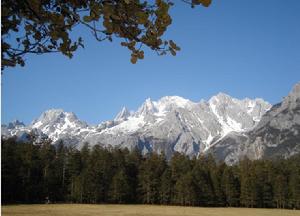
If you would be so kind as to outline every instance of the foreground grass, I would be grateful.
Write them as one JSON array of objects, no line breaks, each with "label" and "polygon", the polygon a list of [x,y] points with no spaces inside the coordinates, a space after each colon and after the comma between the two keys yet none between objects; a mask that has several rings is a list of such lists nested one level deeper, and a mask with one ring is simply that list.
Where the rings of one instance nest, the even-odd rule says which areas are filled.
[{"label": "foreground grass", "polygon": [[290,216],[300,216],[300,210],[290,210],[268,209],[258,209],[236,208],[211,208],[189,207],[165,206],[139,205],[100,205],[78,204],[51,204],[45,205],[16,205],[2,206],[2,215],[7,216],[78,216],[148,216],[220,216]]}]

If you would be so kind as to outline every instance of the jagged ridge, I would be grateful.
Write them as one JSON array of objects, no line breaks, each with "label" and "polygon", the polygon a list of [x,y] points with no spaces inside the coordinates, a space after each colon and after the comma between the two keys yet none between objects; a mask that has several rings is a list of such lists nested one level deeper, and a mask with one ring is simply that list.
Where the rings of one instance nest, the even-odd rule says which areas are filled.
[{"label": "jagged ridge", "polygon": [[231,97],[223,93],[219,93],[207,102],[202,100],[198,103],[176,96],[166,96],[157,101],[147,99],[137,111],[131,113],[124,107],[114,120],[104,122],[95,126],[90,126],[78,119],[74,113],[65,112],[60,109],[54,109],[46,111],[36,120],[27,126],[22,125],[17,127],[2,127],[2,134],[6,137],[34,131],[37,133],[46,135],[55,142],[62,140],[66,143],[80,147],[85,142],[89,142],[92,146],[99,143],[105,146],[111,145],[114,146],[132,148],[138,147],[145,153],[153,151],[159,152],[164,151],[169,158],[176,151],[184,153],[190,156],[197,155],[208,150],[213,143],[231,132],[242,132],[247,131],[254,127],[263,115],[271,106],[270,104],[261,99],[249,99],[239,100]]}]

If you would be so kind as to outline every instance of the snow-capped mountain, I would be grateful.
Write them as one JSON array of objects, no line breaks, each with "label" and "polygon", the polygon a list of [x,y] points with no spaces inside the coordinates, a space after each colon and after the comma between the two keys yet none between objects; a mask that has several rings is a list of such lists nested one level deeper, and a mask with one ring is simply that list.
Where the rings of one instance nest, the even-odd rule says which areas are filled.
[{"label": "snow-capped mountain", "polygon": [[37,129],[48,136],[51,140],[56,141],[65,138],[66,136],[73,135],[75,136],[83,131],[80,130],[87,128],[89,126],[84,122],[79,120],[75,114],[71,112],[65,112],[61,109],[52,109],[45,112],[37,119],[33,121],[30,126],[28,127]]},{"label": "snow-capped mountain", "polygon": [[60,109],[52,109],[45,112],[37,119],[27,126],[17,120],[1,127],[3,138],[15,136],[20,140],[26,140],[28,134],[41,138],[49,137],[55,144],[62,141],[67,145],[74,145],[79,148],[87,141],[91,146],[99,144],[105,147],[138,148],[144,153],[151,152],[164,152],[168,158],[176,151],[192,156],[203,154],[212,153],[219,159],[229,164],[233,164],[245,156],[251,159],[270,158],[281,156],[287,157],[300,152],[300,84],[299,82],[282,102],[273,106],[262,99],[247,99],[240,100],[223,93],[218,94],[207,101],[194,102],[177,96],[166,96],[155,102],[148,98],[135,112],[131,112],[125,107],[119,112],[113,120],[103,122],[95,126],[90,126],[86,123],[78,119],[74,113],[64,111]]},{"label": "snow-capped mountain", "polygon": [[287,97],[284,98],[282,102],[275,105],[264,115],[256,126],[251,131],[240,133],[230,133],[221,140],[217,142],[210,148],[210,152],[214,153],[219,159],[224,160],[228,163],[231,164],[246,156],[248,158],[253,159],[281,157],[288,157],[298,153],[300,153],[300,83],[297,83]]},{"label": "snow-capped mountain", "polygon": [[176,96],[166,96],[157,101],[147,99],[136,112],[130,112],[124,107],[113,120],[103,122],[95,126],[89,126],[84,122],[79,120],[74,113],[66,112],[60,109],[52,109],[45,112],[37,119],[27,126],[21,125],[15,126],[11,125],[7,126],[2,126],[2,135],[6,137],[34,132],[36,134],[42,134],[47,136],[55,143],[61,140],[66,144],[80,146],[87,141],[91,145],[100,144],[104,146],[122,147],[126,147],[130,149],[137,147],[145,153],[153,151],[160,152],[164,151],[169,158],[176,151],[192,156],[205,152],[210,148],[212,144],[221,139],[231,132],[243,132],[251,130],[258,123],[261,118],[272,106],[268,103],[261,99],[245,99],[241,100],[233,98],[221,92],[207,101],[202,100],[198,103]]}]

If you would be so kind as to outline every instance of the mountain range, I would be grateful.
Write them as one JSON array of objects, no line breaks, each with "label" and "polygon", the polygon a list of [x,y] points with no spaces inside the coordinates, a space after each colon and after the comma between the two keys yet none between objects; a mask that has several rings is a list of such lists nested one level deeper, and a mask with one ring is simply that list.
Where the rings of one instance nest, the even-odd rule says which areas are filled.
[{"label": "mountain range", "polygon": [[148,99],[139,107],[137,111],[131,112],[124,107],[113,120],[103,122],[97,125],[92,126],[78,119],[74,113],[65,111],[61,109],[51,109],[46,111],[38,118],[27,126],[18,120],[1,127],[2,135],[5,139],[15,135],[19,141],[25,140],[29,133],[39,138],[50,138],[54,144],[63,141],[64,144],[71,145],[81,148],[84,143],[88,143],[92,146],[98,144],[107,147],[116,147],[132,149],[138,148],[145,154],[149,152],[164,152],[169,159],[175,152],[183,153],[191,157],[211,153],[215,155],[219,160],[223,160],[230,165],[245,157],[252,159],[271,158],[279,156],[287,157],[300,152],[300,83],[298,83],[283,101],[273,106],[262,99],[244,99],[240,100],[223,93],[216,94],[207,101],[194,102],[177,96],[167,96],[155,101]]}]

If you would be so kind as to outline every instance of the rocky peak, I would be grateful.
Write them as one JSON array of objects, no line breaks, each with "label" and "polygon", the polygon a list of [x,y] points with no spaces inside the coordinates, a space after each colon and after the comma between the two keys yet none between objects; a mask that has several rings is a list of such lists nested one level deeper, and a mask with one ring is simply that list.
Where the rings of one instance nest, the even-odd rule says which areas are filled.
[{"label": "rocky peak", "polygon": [[58,127],[62,127],[64,125],[68,125],[68,127],[87,127],[86,123],[79,120],[76,115],[72,112],[64,112],[64,110],[60,109],[50,109],[41,114],[41,116],[37,119],[32,122],[31,127],[40,129],[43,131],[44,128]]},{"label": "rocky peak", "polygon": [[300,82],[296,84],[291,91],[288,96],[284,98],[282,106],[285,108],[293,109],[297,107],[297,104],[299,107],[300,97]]},{"label": "rocky peak", "polygon": [[218,94],[210,98],[209,103],[226,103],[224,102],[232,101],[232,97],[222,92],[219,92]]},{"label": "rocky peak", "polygon": [[300,82],[296,84],[293,88],[289,95],[290,96],[292,96],[296,98],[300,98]]},{"label": "rocky peak", "polygon": [[137,116],[144,115],[152,114],[156,112],[157,110],[154,104],[150,98],[148,98],[138,110],[136,113]]},{"label": "rocky peak", "polygon": [[125,107],[122,108],[122,109],[117,115],[114,120],[117,121],[126,120],[130,115],[130,114],[129,110]]},{"label": "rocky peak", "polygon": [[158,106],[168,106],[173,105],[179,107],[184,108],[192,103],[194,103],[189,100],[178,96],[164,96],[166,97],[162,97],[157,103]]},{"label": "rocky peak", "polygon": [[49,110],[48,110],[42,113],[39,118],[35,120],[33,124],[35,124],[37,122],[47,122],[56,121],[65,117],[63,116],[65,115],[63,110],[61,109],[51,109]]}]

